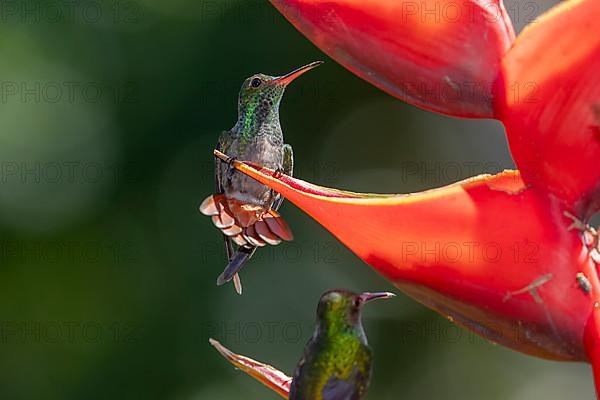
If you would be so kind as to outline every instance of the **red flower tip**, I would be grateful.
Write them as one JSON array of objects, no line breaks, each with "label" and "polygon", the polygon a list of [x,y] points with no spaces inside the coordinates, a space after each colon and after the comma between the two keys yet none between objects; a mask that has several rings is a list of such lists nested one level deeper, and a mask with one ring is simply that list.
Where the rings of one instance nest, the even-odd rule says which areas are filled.
[{"label": "red flower tip", "polygon": [[398,1],[376,0],[270,0],[290,22],[326,53],[354,73],[392,95],[423,108],[452,115],[484,118],[493,116],[492,88],[497,78],[501,58],[514,40],[513,28],[501,1],[495,0],[457,2],[453,0]]},{"label": "red flower tip", "polygon": [[269,365],[259,362],[247,357],[236,354],[231,351],[214,339],[209,339],[209,343],[227,360],[233,365],[274,391],[282,397],[286,399],[288,398],[292,379],[284,373]]}]

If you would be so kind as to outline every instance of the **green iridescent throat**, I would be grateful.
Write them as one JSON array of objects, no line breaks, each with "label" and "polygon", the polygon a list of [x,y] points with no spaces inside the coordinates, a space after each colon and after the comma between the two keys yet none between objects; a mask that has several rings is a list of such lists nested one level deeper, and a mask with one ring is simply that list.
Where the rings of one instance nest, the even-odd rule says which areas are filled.
[{"label": "green iridescent throat", "polygon": [[341,334],[350,334],[361,338],[365,337],[364,331],[360,319],[360,310],[352,307],[353,306],[344,301],[339,303],[329,304],[328,308],[322,312],[318,321],[318,326],[320,334],[326,337],[335,338]]},{"label": "green iridescent throat", "polygon": [[281,131],[279,116],[279,107],[285,88],[282,86],[265,84],[265,87],[257,90],[247,89],[242,89],[239,100],[238,113],[238,120],[236,126],[237,133],[241,134],[244,138],[249,139],[257,135],[275,133]]}]

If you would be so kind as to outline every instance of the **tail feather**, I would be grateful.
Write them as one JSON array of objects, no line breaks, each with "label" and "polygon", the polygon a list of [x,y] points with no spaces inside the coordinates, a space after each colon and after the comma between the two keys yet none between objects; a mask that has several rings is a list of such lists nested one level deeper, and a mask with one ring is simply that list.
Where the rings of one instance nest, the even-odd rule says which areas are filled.
[{"label": "tail feather", "polygon": [[203,214],[207,216],[212,216],[220,214],[220,205],[219,207],[220,199],[224,195],[210,195],[202,202],[198,210]]},{"label": "tail feather", "polygon": [[236,235],[230,238],[239,246],[244,246],[248,245],[248,243],[245,239],[242,232],[241,234]]},{"label": "tail feather", "polygon": [[229,228],[235,225],[235,219],[230,215],[223,211],[219,214],[211,217],[214,225],[221,230]]},{"label": "tail feather", "polygon": [[262,221],[257,221],[254,225],[255,230],[258,236],[265,242],[270,245],[277,245],[281,243],[282,239],[273,233],[267,226],[266,222]]},{"label": "tail feather", "polygon": [[253,255],[257,247],[263,247],[267,245],[278,245],[284,240],[289,241],[294,238],[290,228],[280,215],[274,210],[270,210],[266,213],[259,207],[242,203],[234,199],[227,198],[224,194],[216,194],[206,198],[199,207],[201,213],[210,217],[214,225],[225,235],[236,243],[238,247],[221,275],[217,278],[217,285],[222,285],[233,280],[237,292],[241,294],[242,288],[238,273]]},{"label": "tail feather", "polygon": [[247,226],[244,230],[244,236],[245,238],[252,246],[257,247],[262,247],[266,246],[266,242],[262,240],[258,234],[257,233],[255,227],[255,225]]},{"label": "tail feather", "polygon": [[237,244],[242,246],[248,244],[258,247],[262,247],[266,245],[279,245],[283,240],[288,241],[293,240],[293,235],[290,228],[283,218],[276,211],[271,209],[266,213],[258,213],[256,209],[243,204],[238,201],[227,198],[222,194],[208,196],[200,206],[200,212],[211,217],[213,224],[227,236],[232,238]]},{"label": "tail feather", "polygon": [[235,274],[233,277],[234,288],[236,292],[238,295],[242,295],[243,290],[240,277],[239,278],[239,274]]},{"label": "tail feather", "polygon": [[276,211],[270,210],[269,213],[264,215],[263,219],[270,231],[283,240],[288,241],[293,240],[293,235],[291,229],[285,221]]},{"label": "tail feather", "polygon": [[217,279],[217,285],[220,286],[230,281],[244,266],[252,256],[257,248],[255,247],[244,247],[239,248],[234,254],[232,258],[229,262],[225,269]]},{"label": "tail feather", "polygon": [[234,225],[231,226],[227,228],[221,229],[222,233],[226,235],[226,236],[233,237],[238,235],[242,233],[243,229],[239,226],[234,224]]}]

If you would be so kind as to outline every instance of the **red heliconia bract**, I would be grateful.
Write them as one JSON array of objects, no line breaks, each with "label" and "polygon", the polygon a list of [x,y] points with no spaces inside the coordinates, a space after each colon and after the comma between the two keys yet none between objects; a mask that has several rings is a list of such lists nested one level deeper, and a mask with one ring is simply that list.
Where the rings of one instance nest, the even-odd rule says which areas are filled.
[{"label": "red heliconia bract", "polygon": [[502,3],[496,0],[467,1],[441,0],[396,0],[337,0],[333,1],[311,0],[270,0],[287,19],[327,54],[357,75],[398,98],[421,107],[443,113],[468,117],[488,118],[493,116],[493,93],[501,58],[514,40],[513,28]]},{"label": "red heliconia bract", "polygon": [[228,361],[234,366],[246,373],[281,396],[287,399],[289,394],[292,379],[282,372],[271,366],[234,353],[217,341],[213,339],[209,339],[209,343]]},{"label": "red heliconia bract", "polygon": [[584,217],[590,217],[600,206],[600,22],[600,2],[596,0],[563,2],[536,23],[531,24],[519,37],[514,46],[506,55],[502,64],[502,84],[505,88],[506,96],[499,96],[496,104],[498,117],[504,122],[512,154],[526,182],[543,187],[573,207],[576,212]]},{"label": "red heliconia bract", "polygon": [[[408,295],[489,339],[525,353],[556,360],[590,361],[593,367],[597,390],[600,394],[600,283],[592,247],[599,245],[583,239],[581,227],[573,227],[574,218],[586,221],[600,208],[600,94],[600,2],[596,0],[566,0],[533,23],[513,42],[513,29],[500,0],[469,0],[460,3],[461,10],[471,9],[470,17],[453,21],[441,11],[459,3],[443,0],[408,1],[370,0],[270,0],[301,31],[320,48],[362,78],[403,100],[424,108],[456,116],[497,118],[504,123],[512,155],[520,171],[509,171],[493,176],[480,176],[442,188],[409,195],[378,195],[354,193],[320,187],[241,161],[232,162],[237,169],[274,189],[318,221],[367,263]],[[491,88],[492,97],[481,92],[466,97],[463,91],[450,102],[443,91],[435,92],[435,86],[462,89],[467,85]],[[422,92],[407,90],[419,86],[430,90]]]}]

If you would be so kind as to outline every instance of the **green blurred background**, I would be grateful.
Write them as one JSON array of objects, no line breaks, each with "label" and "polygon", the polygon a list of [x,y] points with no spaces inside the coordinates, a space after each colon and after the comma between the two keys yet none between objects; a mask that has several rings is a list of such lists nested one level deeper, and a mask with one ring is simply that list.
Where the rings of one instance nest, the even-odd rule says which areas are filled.
[{"label": "green blurred background", "polygon": [[[495,122],[456,120],[422,111],[385,95],[327,58],[291,26],[265,0],[187,1],[140,0],[109,2],[1,2],[0,127],[0,399],[273,399],[277,396],[233,369],[207,343],[213,336],[234,350],[291,372],[311,333],[317,299],[326,288],[341,287],[358,290],[395,290],[309,218],[287,202],[281,210],[295,230],[295,242],[260,251],[242,275],[246,293],[239,298],[229,286],[217,288],[214,283],[225,262],[220,235],[196,207],[213,190],[212,150],[219,132],[235,123],[237,91],[244,78],[257,72],[280,74],[319,58],[328,62],[293,84],[283,100],[281,116],[287,142],[293,145],[297,159],[296,175],[305,180],[355,191],[410,192],[439,186],[476,174],[513,167],[500,124]],[[593,398],[592,376],[586,365],[543,362],[485,342],[406,297],[368,307],[363,318],[376,357],[375,374],[369,399],[540,399]],[[539,14],[553,2],[507,2],[520,30],[532,12]]]}]

